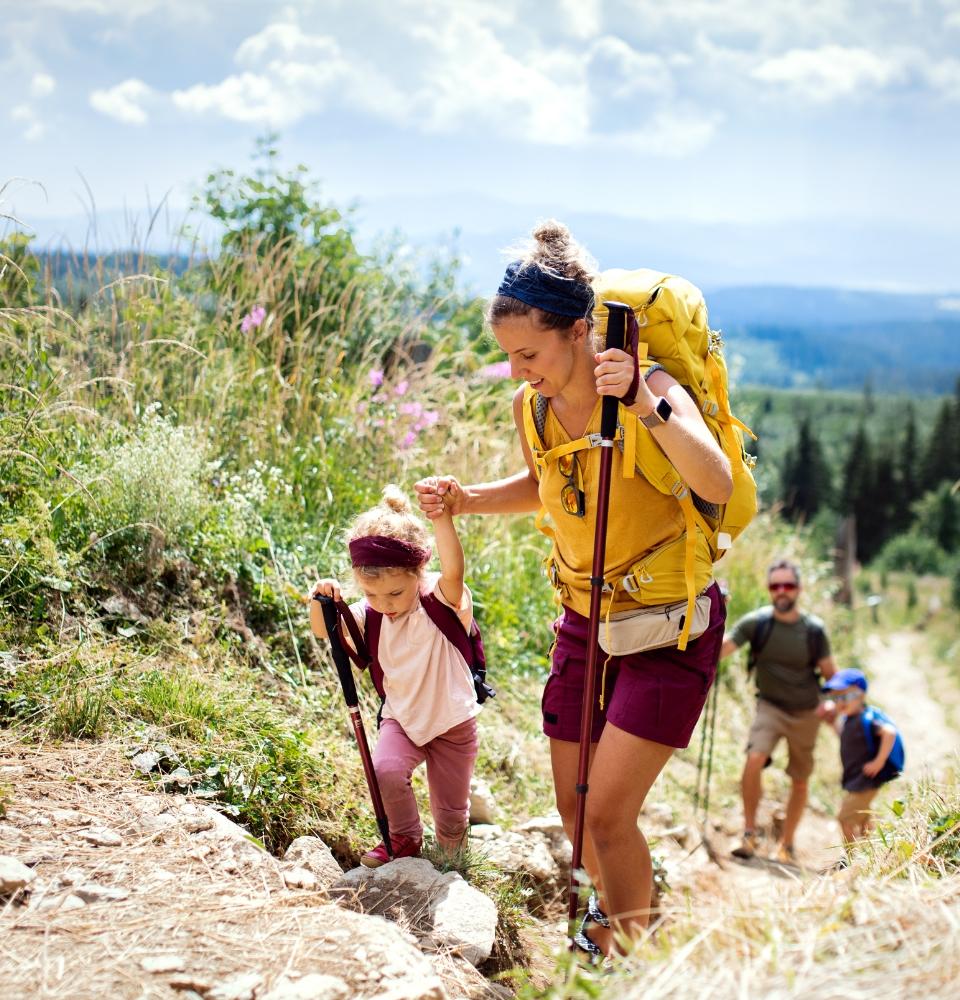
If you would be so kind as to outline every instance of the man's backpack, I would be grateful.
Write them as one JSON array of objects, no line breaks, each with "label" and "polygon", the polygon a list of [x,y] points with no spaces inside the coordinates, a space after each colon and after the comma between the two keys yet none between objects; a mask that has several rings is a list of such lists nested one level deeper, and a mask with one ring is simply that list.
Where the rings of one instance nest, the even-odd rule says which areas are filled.
[{"label": "man's backpack", "polygon": [[[747,665],[748,673],[755,668],[760,655],[770,638],[775,622],[774,612],[769,608],[767,613],[761,617],[757,623],[750,644]],[[815,619],[801,613],[801,621],[805,624],[807,640],[809,666],[813,669],[822,657],[825,634],[823,629]]]},{"label": "man's backpack", "polygon": [[878,751],[879,745],[874,729],[874,724],[880,725],[885,724],[892,726],[896,731],[894,743],[890,753],[884,765],[878,773],[875,779],[884,782],[892,780],[902,773],[905,762],[905,750],[901,734],[890,718],[880,710],[868,705],[861,714],[863,729],[869,753],[874,757]]},{"label": "man's backpack", "polygon": [[[593,318],[597,334],[605,337],[608,312],[602,302],[611,299],[631,306],[634,313],[628,315],[628,341],[632,331],[639,330],[637,358],[644,371],[657,363],[688,390],[701,410],[704,420],[730,462],[733,478],[733,493],[725,505],[708,504],[695,497],[637,416],[620,406],[618,416],[617,444],[624,452],[623,476],[630,479],[637,468],[658,491],[676,497],[685,519],[685,546],[671,548],[669,558],[647,559],[635,565],[621,583],[640,605],[664,604],[679,600],[675,580],[683,578],[688,607],[678,649],[685,649],[699,583],[712,577],[712,568],[757,512],[757,491],[752,472],[755,459],[744,451],[743,432],[756,436],[730,412],[728,379],[719,332],[709,329],[705,302],[699,289],[685,279],[645,269],[631,271],[616,269],[603,272],[593,283],[596,305]],[[571,451],[598,446],[590,435],[556,449],[546,449],[542,440],[546,409],[539,394],[527,386],[524,398],[524,429],[538,476],[544,465]]]},{"label": "man's backpack", "polygon": [[[439,630],[458,650],[470,670],[478,703],[483,704],[488,698],[496,696],[496,691],[486,682],[486,662],[481,633],[474,618],[468,632],[454,609],[440,601],[434,594],[421,594],[420,599],[424,610]],[[352,613],[342,601],[337,607],[342,627],[346,626],[352,641],[354,652],[350,653],[350,644],[343,644],[350,657],[360,669],[369,669],[372,682],[381,699],[385,698],[383,671],[378,659],[378,648],[383,615],[365,605],[365,638],[360,632]]]}]

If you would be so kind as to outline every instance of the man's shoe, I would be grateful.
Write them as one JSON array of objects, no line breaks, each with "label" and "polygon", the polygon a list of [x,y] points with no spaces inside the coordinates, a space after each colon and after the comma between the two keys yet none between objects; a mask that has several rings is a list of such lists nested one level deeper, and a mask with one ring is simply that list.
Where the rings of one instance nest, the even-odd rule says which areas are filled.
[{"label": "man's shoe", "polygon": [[361,857],[360,862],[364,867],[373,868],[379,867],[391,860],[407,857],[419,857],[421,852],[421,840],[395,834],[390,837],[393,853],[393,859],[390,858],[383,842],[379,843],[376,847],[366,853]]},{"label": "man's shoe", "polygon": [[797,862],[795,849],[793,845],[788,845],[781,843],[778,847],[776,855],[776,861],[781,864],[796,865]]},{"label": "man's shoe", "polygon": [[749,859],[755,856],[758,848],[758,837],[754,831],[746,831],[741,844],[732,851],[732,856],[743,859]]}]

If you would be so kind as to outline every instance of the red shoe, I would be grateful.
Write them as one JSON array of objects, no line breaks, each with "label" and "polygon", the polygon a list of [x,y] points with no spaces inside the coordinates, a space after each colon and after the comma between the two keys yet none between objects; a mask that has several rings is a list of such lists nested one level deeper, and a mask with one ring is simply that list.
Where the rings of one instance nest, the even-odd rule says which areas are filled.
[{"label": "red shoe", "polygon": [[[396,834],[392,834],[390,838],[393,851],[393,860],[408,857],[419,857],[421,852],[421,840]],[[370,868],[377,868],[390,861],[385,845],[382,841],[374,848],[363,855],[360,860],[361,865]]]}]

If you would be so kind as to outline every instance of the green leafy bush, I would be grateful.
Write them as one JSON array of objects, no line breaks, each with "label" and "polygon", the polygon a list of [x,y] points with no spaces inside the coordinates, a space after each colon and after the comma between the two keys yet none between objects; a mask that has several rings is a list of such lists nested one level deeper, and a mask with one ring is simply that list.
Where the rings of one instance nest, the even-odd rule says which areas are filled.
[{"label": "green leafy bush", "polygon": [[935,539],[915,530],[893,538],[886,544],[877,558],[876,564],[883,572],[904,571],[920,574],[941,572],[945,563],[946,555]]}]

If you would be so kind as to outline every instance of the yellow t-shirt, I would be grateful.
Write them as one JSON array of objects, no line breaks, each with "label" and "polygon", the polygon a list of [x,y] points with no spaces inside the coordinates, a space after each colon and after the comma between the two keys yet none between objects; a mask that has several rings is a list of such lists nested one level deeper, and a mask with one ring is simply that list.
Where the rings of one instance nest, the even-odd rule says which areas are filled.
[{"label": "yellow t-shirt", "polygon": [[[639,471],[631,478],[623,478],[623,454],[616,444],[613,449],[604,573],[607,583],[618,582],[610,611],[615,612],[637,609],[637,603],[619,582],[639,559],[664,543],[679,538],[684,532],[684,519],[678,500],[654,488]],[[578,451],[575,456],[580,464],[585,495],[585,516],[581,518],[566,512],[561,501],[561,492],[568,480],[562,475],[556,462],[549,462],[543,470],[539,483],[539,500],[550,516],[555,533],[552,555],[559,579],[561,603],[586,616],[589,612],[590,588],[596,527],[597,486],[602,448],[594,447]],[[548,406],[543,436],[546,449],[555,448],[572,440]],[[584,434],[599,433],[602,401],[599,397]],[[605,594],[602,605],[604,613],[608,610],[609,598]],[[681,591],[674,599],[681,600],[686,594]]]}]

